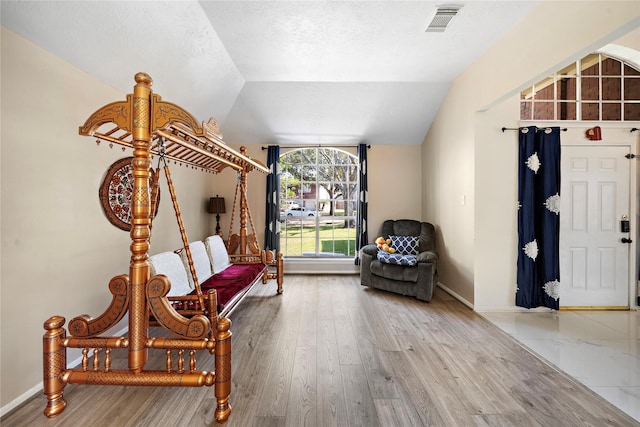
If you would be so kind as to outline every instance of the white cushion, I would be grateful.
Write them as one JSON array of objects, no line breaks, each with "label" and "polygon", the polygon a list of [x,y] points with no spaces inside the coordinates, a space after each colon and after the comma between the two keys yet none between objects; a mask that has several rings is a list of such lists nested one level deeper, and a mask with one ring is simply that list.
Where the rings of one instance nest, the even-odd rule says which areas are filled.
[{"label": "white cushion", "polygon": [[[189,244],[189,246],[197,278],[199,283],[202,283],[209,278],[212,274],[210,259],[204,244],[202,241],[194,241]],[[193,280],[189,266],[187,254],[186,250],[182,250],[180,253],[185,269],[187,272],[190,286],[192,290],[195,289],[195,284]]]},{"label": "white cushion", "polygon": [[216,274],[222,271],[231,265],[226,247],[222,239],[219,235],[215,235],[208,237],[205,241],[205,245],[208,252],[213,270],[213,274]]},{"label": "white cushion", "polygon": [[179,296],[186,295],[191,292],[188,277],[183,263],[179,255],[173,252],[163,252],[149,257],[150,275],[163,274],[171,281],[171,288],[167,296]]}]

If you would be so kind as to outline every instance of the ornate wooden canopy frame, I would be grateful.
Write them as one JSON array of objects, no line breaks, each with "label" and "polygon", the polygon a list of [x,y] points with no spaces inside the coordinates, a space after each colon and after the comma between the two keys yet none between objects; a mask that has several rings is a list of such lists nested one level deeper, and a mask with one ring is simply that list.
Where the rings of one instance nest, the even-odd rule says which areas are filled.
[{"label": "ornate wooden canopy frame", "polygon": [[[229,396],[231,389],[231,322],[216,313],[217,300],[215,291],[210,291],[205,300],[203,313],[186,318],[173,308],[166,297],[171,284],[164,275],[150,277],[148,255],[151,227],[150,167],[152,154],[158,154],[160,138],[164,139],[166,157],[216,174],[226,167],[237,169],[245,178],[247,172],[254,170],[270,173],[264,165],[248,157],[245,150],[235,151],[223,143],[215,120],[200,125],[192,115],[177,105],[164,101],[151,90],[152,78],[144,73],[137,73],[133,90],[124,100],[106,105],[93,113],[79,129],[80,134],[133,148],[133,193],[131,199],[131,253],[129,273],[114,277],[109,284],[112,302],[103,314],[95,318],[83,315],[69,321],[68,338],[63,316],[53,316],[44,323],[43,350],[44,393],[48,402],[43,414],[51,418],[61,413],[67,404],[62,394],[67,383],[103,385],[169,386],[190,387],[213,386],[217,404],[214,418],[219,422],[225,422],[230,414]],[[163,350],[166,354],[166,370],[145,370],[149,349]],[[155,338],[149,336],[149,311],[172,334],[177,338]],[[118,348],[128,349],[128,370],[111,369],[111,351]],[[116,325],[128,311],[128,337],[104,337],[99,335]],[[196,370],[196,350],[205,350],[214,355],[214,369]],[[83,354],[81,368],[67,369],[66,348],[81,348]],[[283,278],[279,276],[279,293]],[[189,360],[185,368],[185,354]]]}]

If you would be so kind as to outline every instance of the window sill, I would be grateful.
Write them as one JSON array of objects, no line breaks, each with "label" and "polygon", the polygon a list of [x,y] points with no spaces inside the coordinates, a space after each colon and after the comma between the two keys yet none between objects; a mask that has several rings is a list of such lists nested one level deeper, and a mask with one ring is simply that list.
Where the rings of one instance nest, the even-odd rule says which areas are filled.
[{"label": "window sill", "polygon": [[335,258],[295,257],[293,258],[285,258],[284,263],[284,273],[295,274],[360,274],[360,266],[356,265],[353,257]]}]

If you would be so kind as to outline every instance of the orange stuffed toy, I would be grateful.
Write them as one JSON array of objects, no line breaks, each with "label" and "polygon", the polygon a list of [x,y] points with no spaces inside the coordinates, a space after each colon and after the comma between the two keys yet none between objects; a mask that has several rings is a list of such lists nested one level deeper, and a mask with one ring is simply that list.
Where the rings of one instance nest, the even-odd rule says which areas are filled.
[{"label": "orange stuffed toy", "polygon": [[392,254],[396,252],[395,248],[391,247],[391,239],[386,239],[386,241],[383,237],[379,237],[375,240],[376,246],[377,244],[378,249],[384,250],[384,251]]}]

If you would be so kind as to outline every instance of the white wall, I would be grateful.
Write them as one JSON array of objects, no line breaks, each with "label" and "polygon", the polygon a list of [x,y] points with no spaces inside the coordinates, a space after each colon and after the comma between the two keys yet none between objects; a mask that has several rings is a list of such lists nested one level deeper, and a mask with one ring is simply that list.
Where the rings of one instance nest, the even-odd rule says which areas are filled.
[{"label": "white wall", "polygon": [[[107,285],[112,276],[128,272],[130,234],[111,225],[104,216],[98,198],[98,188],[108,168],[115,160],[132,155],[130,148],[124,153],[119,146],[110,149],[104,142],[97,146],[94,139],[78,135],[78,127],[96,110],[108,102],[125,100],[125,94],[133,91],[135,69],[131,74],[131,88],[113,89],[2,27],[1,52],[2,97],[1,162],[1,311],[0,396],[3,409],[42,382],[42,349],[43,323],[52,315],[63,315],[67,320],[85,313],[95,317],[102,314],[112,300]],[[215,183],[220,177],[171,164],[172,174],[186,229],[191,240],[203,239],[215,226],[205,211],[206,201],[215,189]],[[160,212],[155,220],[151,245],[154,252],[174,249],[182,245],[165,180],[163,176]],[[153,86],[169,102],[172,95],[161,93],[162,81]]]},{"label": "white wall", "polygon": [[517,132],[510,131],[502,132],[501,128],[519,118],[519,96],[515,95],[487,111],[477,113],[475,117],[475,131],[477,136],[487,142],[476,153],[476,187],[479,201],[475,204],[476,247],[485,249],[478,250],[474,259],[475,307],[490,305],[495,306],[509,306],[514,304],[516,283],[516,249],[518,244],[517,229],[517,178],[518,168],[516,159],[518,155]]},{"label": "white wall", "polygon": [[368,191],[369,219],[368,235],[371,242],[379,235],[383,222],[388,219],[421,219],[421,197],[422,191],[420,145],[374,145],[368,152]]},{"label": "white wall", "polygon": [[[538,79],[637,28],[640,22],[640,3],[609,1],[543,1],[502,39],[488,50],[482,57],[455,79],[423,144],[423,218],[437,224],[442,257],[439,266],[440,282],[468,303],[491,300],[497,286],[503,287],[512,281],[511,265],[516,262],[513,232],[505,232],[505,219],[502,214],[494,216],[490,207],[484,205],[486,200],[494,200],[500,194],[512,195],[516,176],[515,169],[507,165],[514,160],[513,147],[506,147],[503,151],[495,148],[500,127],[517,127],[519,114],[513,96]],[[501,200],[498,205],[512,212],[511,201]],[[499,173],[495,168],[511,168]],[[461,203],[461,196],[465,196],[465,205]],[[499,104],[505,101],[512,105]]]}]

